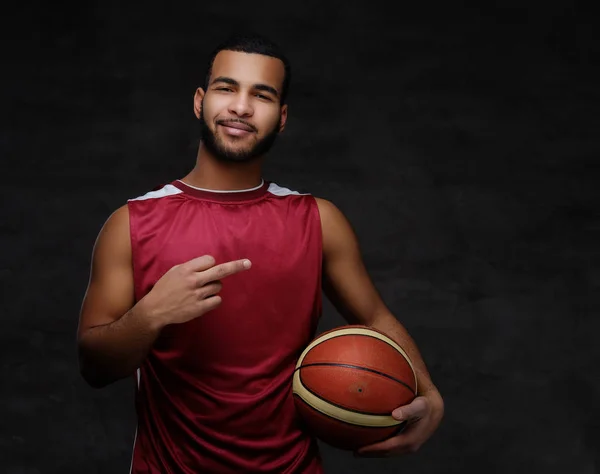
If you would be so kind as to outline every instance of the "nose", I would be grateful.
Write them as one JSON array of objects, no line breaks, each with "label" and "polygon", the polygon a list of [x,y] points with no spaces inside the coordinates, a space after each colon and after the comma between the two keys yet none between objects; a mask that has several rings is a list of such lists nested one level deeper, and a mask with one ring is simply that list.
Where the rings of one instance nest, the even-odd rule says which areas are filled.
[{"label": "nose", "polygon": [[229,112],[238,116],[241,117],[251,116],[253,114],[253,110],[248,97],[244,94],[239,93],[235,95],[229,105]]}]

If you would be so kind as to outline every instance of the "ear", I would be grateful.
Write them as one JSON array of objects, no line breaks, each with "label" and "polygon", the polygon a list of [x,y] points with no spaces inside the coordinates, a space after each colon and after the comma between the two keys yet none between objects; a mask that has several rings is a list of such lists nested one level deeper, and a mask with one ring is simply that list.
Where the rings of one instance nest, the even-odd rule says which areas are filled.
[{"label": "ear", "polygon": [[197,118],[200,119],[202,108],[202,101],[204,97],[205,93],[203,89],[201,88],[197,88],[197,89],[194,96],[194,113]]},{"label": "ear", "polygon": [[281,121],[279,130],[280,134],[284,129],[286,124],[288,112],[288,108],[287,104],[286,104],[281,107]]}]

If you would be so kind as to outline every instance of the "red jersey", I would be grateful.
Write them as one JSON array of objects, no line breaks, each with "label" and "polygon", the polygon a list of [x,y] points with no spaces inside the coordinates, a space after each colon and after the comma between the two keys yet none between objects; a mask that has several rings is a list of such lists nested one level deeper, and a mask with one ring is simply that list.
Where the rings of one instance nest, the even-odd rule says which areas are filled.
[{"label": "red jersey", "polygon": [[136,411],[138,421],[131,468],[133,474],[268,473],[312,474],[323,473],[316,441],[301,429],[292,396],[292,377],[296,362],[302,351],[315,335],[321,311],[322,234],[318,208],[315,198],[264,181],[258,188],[231,192],[210,191],[192,187],[178,180],[128,202],[136,301],[148,293],[159,278],[172,267],[202,255],[212,255],[218,263],[244,258],[251,259],[252,269],[224,278],[221,292],[222,302],[218,308],[187,323],[170,325],[164,328],[137,373]]}]

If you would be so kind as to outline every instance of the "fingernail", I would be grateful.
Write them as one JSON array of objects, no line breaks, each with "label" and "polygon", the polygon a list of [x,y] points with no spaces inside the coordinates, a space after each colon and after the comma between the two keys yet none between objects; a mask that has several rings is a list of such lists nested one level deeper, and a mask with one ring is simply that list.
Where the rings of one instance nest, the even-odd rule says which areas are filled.
[{"label": "fingernail", "polygon": [[250,260],[244,260],[243,262],[243,266],[248,269],[249,268],[251,267],[251,263]]}]

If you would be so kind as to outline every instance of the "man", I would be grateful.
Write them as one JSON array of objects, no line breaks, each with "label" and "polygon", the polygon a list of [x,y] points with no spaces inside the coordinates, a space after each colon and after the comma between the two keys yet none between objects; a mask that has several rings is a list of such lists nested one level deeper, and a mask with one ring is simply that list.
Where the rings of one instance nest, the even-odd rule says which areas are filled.
[{"label": "man", "polygon": [[321,311],[321,287],[349,322],[368,325],[387,333],[406,349],[416,366],[419,394],[411,404],[394,410],[393,416],[408,423],[402,434],[361,451],[362,455],[385,456],[416,451],[433,433],[442,419],[443,402],[412,339],[382,302],[363,265],[355,236],[345,216],[330,202],[263,181],[260,166],[278,134],[285,129],[288,113],[286,98],[291,73],[288,61],[275,45],[258,36],[235,37],[218,47],[212,56],[204,87],[196,90],[193,110],[200,122],[201,140],[196,165],[188,175],[126,203],[108,218],[94,246],[90,280],[80,314],[78,340],[81,374],[92,387],[102,387],[124,377],[135,376],[138,423],[131,468],[131,473],[322,473],[316,441],[301,429],[290,389],[296,360],[315,334]]}]

